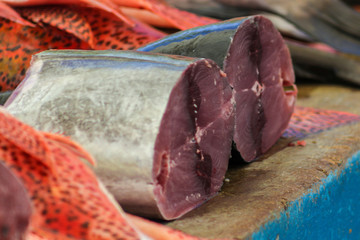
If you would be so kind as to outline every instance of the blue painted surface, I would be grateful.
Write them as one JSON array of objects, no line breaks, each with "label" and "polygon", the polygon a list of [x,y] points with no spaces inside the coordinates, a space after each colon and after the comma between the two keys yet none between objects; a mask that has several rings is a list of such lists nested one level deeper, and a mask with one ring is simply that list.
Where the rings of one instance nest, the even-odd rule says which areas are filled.
[{"label": "blue painted surface", "polygon": [[252,239],[335,239],[360,239],[360,150],[349,159],[343,170],[334,172],[324,179],[317,191],[310,191],[299,199],[291,203],[289,208],[281,213],[280,217],[267,223],[257,232],[253,233]]}]

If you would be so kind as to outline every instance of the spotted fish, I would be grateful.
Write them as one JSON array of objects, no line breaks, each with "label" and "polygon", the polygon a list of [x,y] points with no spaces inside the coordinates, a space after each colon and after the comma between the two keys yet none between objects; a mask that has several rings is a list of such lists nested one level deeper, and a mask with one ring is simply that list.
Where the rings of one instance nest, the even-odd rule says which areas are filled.
[{"label": "spotted fish", "polygon": [[282,137],[287,138],[302,138],[311,134],[319,133],[326,130],[336,127],[360,121],[360,115],[353,114],[345,112],[330,110],[319,109],[304,107],[296,106],[288,127],[283,134]]},{"label": "spotted fish", "polygon": [[[51,48],[54,49],[63,48],[88,49],[89,47],[87,43],[80,40],[72,35],[50,26],[46,26],[40,27],[41,26],[31,27],[18,24],[9,20],[2,20],[0,23],[0,51],[1,55],[0,62],[0,91],[5,91],[14,89],[21,81],[25,75],[26,70],[30,63],[31,55],[43,50]],[[18,34],[13,34],[14,31]]]},{"label": "spotted fish", "polygon": [[54,240],[59,239],[140,239],[141,235],[126,220],[124,214],[107,196],[93,173],[79,158],[83,158],[94,164],[94,159],[80,147],[69,139],[60,135],[39,132],[20,122],[0,108],[0,159],[8,167],[13,170],[14,174],[21,179],[31,198],[34,212],[31,218],[31,223],[29,231],[38,236]]}]

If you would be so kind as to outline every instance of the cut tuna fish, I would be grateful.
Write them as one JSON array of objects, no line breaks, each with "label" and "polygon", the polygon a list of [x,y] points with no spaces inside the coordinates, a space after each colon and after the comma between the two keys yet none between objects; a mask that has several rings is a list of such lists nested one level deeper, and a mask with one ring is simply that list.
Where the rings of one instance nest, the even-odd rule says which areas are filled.
[{"label": "cut tuna fish", "polygon": [[126,211],[150,217],[173,219],[182,215],[201,204],[219,191],[227,168],[233,133],[234,118],[231,88],[219,67],[212,60],[125,51],[46,51],[35,56],[25,79],[6,102],[6,107],[14,116],[40,130],[63,133],[70,136],[97,158],[98,165],[94,170]]},{"label": "cut tuna fish", "polygon": [[297,92],[290,54],[280,34],[269,20],[260,16],[254,16],[240,19],[236,19],[176,33],[138,49],[138,50],[198,57],[204,57],[212,59],[222,66],[233,89],[236,110],[235,121],[234,142],[243,159],[248,162],[252,161],[265,152],[277,141],[288,125],[295,103]]}]

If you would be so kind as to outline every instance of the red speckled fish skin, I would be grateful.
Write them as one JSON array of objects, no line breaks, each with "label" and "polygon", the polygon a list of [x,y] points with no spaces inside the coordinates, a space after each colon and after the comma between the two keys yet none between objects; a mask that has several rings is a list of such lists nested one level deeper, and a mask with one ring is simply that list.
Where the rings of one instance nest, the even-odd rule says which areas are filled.
[{"label": "red speckled fish skin", "polygon": [[142,23],[134,20],[136,26],[132,27],[128,25],[114,16],[109,15],[102,11],[97,9],[81,9],[81,13],[89,22],[91,26],[94,36],[94,50],[105,50],[109,49],[124,50],[130,50],[135,49],[148,43],[159,39],[165,36],[165,34]]},{"label": "red speckled fish skin", "polygon": [[49,25],[64,31],[68,33],[73,35],[83,41],[88,43],[90,47],[94,47],[94,37],[92,32],[91,27],[86,18],[78,12],[78,8],[75,6],[65,5],[67,6],[57,5],[52,6],[48,6],[28,7],[16,8],[17,12],[21,14],[25,18],[41,27]]},{"label": "red speckled fish skin", "polygon": [[89,45],[74,36],[51,26],[35,27],[24,26],[8,20],[0,18],[0,51],[1,55],[0,60],[0,91],[13,90],[22,80],[30,63],[31,55],[47,49],[89,49]]},{"label": "red speckled fish skin", "polygon": [[287,138],[302,138],[308,135],[317,133],[336,127],[360,121],[360,116],[355,114],[344,112],[329,110],[318,109],[305,107],[296,106],[294,112],[289,123],[288,127],[283,134],[282,137]]},{"label": "red speckled fish skin", "polygon": [[93,173],[78,157],[84,157],[92,163],[93,159],[80,147],[67,138],[60,135],[39,132],[20,122],[0,108],[0,158],[24,184],[30,196],[34,210],[29,231],[40,237],[54,240],[77,239],[139,239],[138,233],[128,224],[120,210],[107,197]]},{"label": "red speckled fish skin", "polygon": [[0,92],[14,89],[22,80],[30,63],[31,56],[41,51],[51,49],[94,49],[98,50],[107,49],[127,50],[136,48],[165,36],[165,34],[144,24],[134,20],[135,25],[132,27],[113,15],[101,10],[95,8],[60,6],[44,6],[35,8],[16,8],[19,13],[25,18],[38,25],[34,27],[25,26],[2,18],[0,18],[0,53],[3,55],[0,58]]},{"label": "red speckled fish skin", "polygon": [[[125,22],[130,25],[133,25],[133,22],[117,8],[116,4],[114,4],[113,0],[75,0],[77,1],[69,0],[20,0],[22,1],[16,0],[2,0],[2,2],[7,4],[10,6],[29,6],[52,5],[67,5],[86,6],[96,8],[98,8],[104,11],[114,15],[121,19]],[[4,15],[2,16],[8,19],[9,19],[10,16],[6,16],[6,13],[5,16]],[[21,17],[20,19],[15,20],[22,21]]]}]

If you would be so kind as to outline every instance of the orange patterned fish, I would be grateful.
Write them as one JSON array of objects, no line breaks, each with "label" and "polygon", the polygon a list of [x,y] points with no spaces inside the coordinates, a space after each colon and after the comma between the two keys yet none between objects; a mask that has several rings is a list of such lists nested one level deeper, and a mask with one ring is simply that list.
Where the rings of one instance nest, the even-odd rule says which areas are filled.
[{"label": "orange patterned fish", "polygon": [[30,63],[31,55],[46,49],[80,49],[89,49],[89,45],[70,34],[50,26],[39,26],[33,27],[21,25],[11,21],[3,19],[0,23],[0,92],[14,89],[18,85],[25,75],[26,70]]},{"label": "orange patterned fish", "polygon": [[[100,9],[107,12],[116,15],[120,19],[121,19],[132,26],[132,21],[117,8],[116,4],[113,3],[113,0],[100,0],[102,1],[94,0],[38,0],[1,0],[2,4],[1,5],[7,4],[10,6],[28,6],[51,5],[69,5],[88,6]],[[8,19],[12,18],[19,22],[23,21],[22,17],[11,12],[7,13],[0,15],[1,16]]]},{"label": "orange patterned fish", "polygon": [[308,107],[304,107],[296,106],[294,112],[289,123],[288,127],[283,134],[282,137],[287,138],[302,138],[308,135],[317,133],[336,127],[341,126],[352,123],[359,122],[360,120],[360,116],[355,114],[344,112],[331,110],[317,109]]},{"label": "orange patterned fish", "polygon": [[32,55],[41,51],[49,49],[133,49],[150,42],[165,36],[165,34],[142,23],[136,20],[132,20],[133,26],[128,24],[114,15],[99,9],[75,6],[57,6],[44,6],[16,8],[17,12],[25,19],[37,25],[29,26],[5,19],[0,18],[0,92],[14,89],[22,80],[29,65],[30,61]]},{"label": "orange patterned fish", "polygon": [[22,181],[29,193],[34,210],[29,231],[34,235],[52,240],[59,239],[141,239],[141,234],[128,223],[122,211],[108,197],[93,173],[79,158],[84,158],[93,164],[94,160],[82,148],[64,136],[47,133],[39,132],[17,120],[4,110],[0,108],[0,158]]}]

